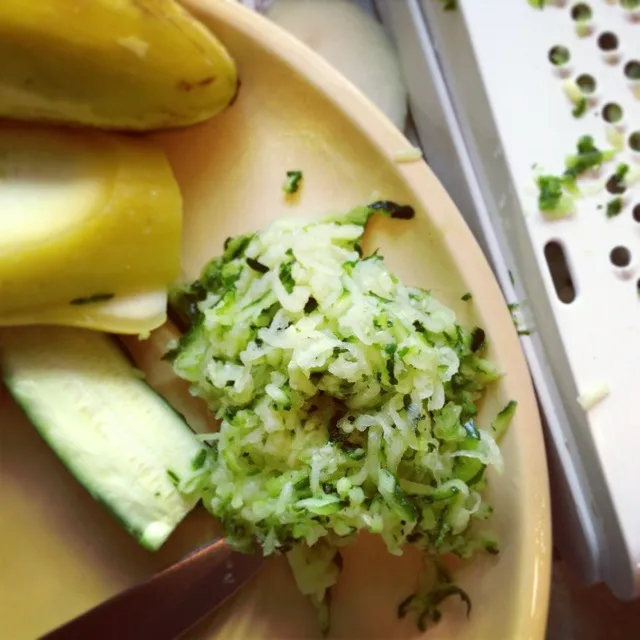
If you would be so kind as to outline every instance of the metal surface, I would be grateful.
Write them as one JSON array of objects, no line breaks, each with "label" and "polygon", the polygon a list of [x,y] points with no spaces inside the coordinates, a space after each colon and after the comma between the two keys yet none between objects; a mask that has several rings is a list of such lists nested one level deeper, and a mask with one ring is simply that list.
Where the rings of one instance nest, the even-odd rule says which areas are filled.
[{"label": "metal surface", "polygon": [[148,639],[161,640],[172,640],[186,631],[232,595],[257,573],[264,561],[262,556],[248,556],[232,551],[223,540],[219,539],[194,552],[149,580],[117,595],[66,624],[43,636],[40,640],[136,640]]},{"label": "metal surface", "polygon": [[[636,597],[640,555],[640,517],[632,477],[639,436],[634,390],[640,369],[639,288],[640,227],[636,205],[640,205],[639,183],[629,184],[623,196],[624,207],[619,217],[607,218],[604,207],[614,196],[603,187],[619,162],[627,162],[636,173],[640,156],[631,149],[631,133],[640,130],[640,83],[629,76],[628,63],[640,59],[640,12],[625,11],[617,2],[587,2],[594,18],[583,24],[575,20],[575,3],[557,2],[536,13],[525,0],[462,1],[458,12],[446,12],[433,0],[378,1],[378,6],[397,41],[410,93],[412,112],[430,164],[449,189],[490,257],[508,300],[523,302],[527,326],[536,332],[522,340],[547,423],[548,445],[552,469],[556,542],[585,582],[605,581],[620,598]],[[617,157],[585,185],[574,216],[553,223],[536,210],[535,170],[561,173],[565,157],[574,151],[578,137],[591,133],[601,149],[617,139],[623,147]],[[556,294],[543,249],[551,239],[563,244],[577,291],[574,302],[564,303]],[[595,78],[598,90],[589,96],[587,114],[575,119],[562,83],[588,73]],[[587,413],[579,406],[576,396],[602,383],[609,384],[611,394]],[[566,67],[555,69],[547,56],[554,45],[568,46],[572,59]],[[617,124],[605,123],[602,111],[606,103],[620,104],[626,116]],[[623,268],[611,263],[610,252],[619,245],[631,251],[631,262]],[[603,51],[601,36],[612,33],[619,41],[615,51]]]}]

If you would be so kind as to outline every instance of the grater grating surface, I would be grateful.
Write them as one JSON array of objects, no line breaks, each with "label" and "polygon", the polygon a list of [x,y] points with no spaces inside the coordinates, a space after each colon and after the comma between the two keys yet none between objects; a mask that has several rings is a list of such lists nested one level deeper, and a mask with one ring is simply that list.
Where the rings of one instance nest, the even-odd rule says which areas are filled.
[{"label": "grater grating surface", "polygon": [[[578,392],[596,394],[603,385],[611,389],[608,396],[579,419],[575,427],[587,429],[578,437],[591,438],[601,464],[633,573],[637,573],[640,550],[640,516],[634,484],[630,482],[636,467],[639,417],[634,410],[640,366],[640,226],[632,211],[640,202],[638,183],[626,189],[622,196],[623,209],[616,217],[607,217],[606,208],[618,194],[609,193],[606,186],[618,163],[626,162],[637,176],[640,155],[631,147],[640,130],[640,83],[626,76],[640,57],[640,14],[603,1],[551,7],[534,13],[525,3],[492,1],[463,3],[465,21],[489,100],[513,186],[525,215],[525,226]],[[603,166],[599,175],[584,185],[583,191],[591,190],[595,193],[578,200],[575,215],[551,223],[537,211],[537,189],[531,189],[532,162],[554,173],[562,171],[565,156],[574,151],[578,137],[590,133],[601,149],[621,141],[624,146],[614,161]],[[556,46],[565,46],[571,54],[566,79],[592,77],[597,85],[585,115],[575,118],[565,92],[562,74],[549,61],[549,52]],[[624,555],[620,549],[608,549],[609,564],[604,575],[618,595],[629,597],[637,590],[632,577],[622,578]],[[564,250],[574,287],[567,287],[566,278],[556,293],[551,271],[556,265],[548,260],[550,248]],[[518,210],[505,210],[506,198],[498,201],[503,226],[509,226]],[[604,122],[614,104],[626,114],[616,125]],[[500,16],[500,24],[510,25],[496,39],[495,22],[487,20],[487,14]],[[564,402],[573,403],[572,412],[580,415],[581,409],[567,393]],[[585,23],[574,19],[591,11],[593,20]],[[541,332],[546,330],[544,319],[538,319]],[[609,524],[604,516],[605,534]]]},{"label": "grater grating surface", "polygon": [[[559,526],[556,532],[562,549],[587,583],[604,579],[620,598],[637,596],[640,570],[640,515],[633,481],[640,419],[634,411],[640,367],[640,180],[628,186],[622,194],[608,193],[606,183],[621,162],[629,163],[631,179],[640,176],[640,154],[636,149],[640,125],[640,25],[640,8],[629,12],[616,1],[556,2],[537,12],[524,0],[460,0],[460,11],[447,12],[434,0],[410,0],[388,3],[382,0],[377,3],[397,42],[410,89],[412,109],[430,163],[454,197],[491,256],[507,297],[516,295],[535,334],[522,339],[549,426],[549,454],[557,475],[554,489]],[[624,149],[594,177],[580,184],[586,195],[578,200],[574,216],[550,222],[537,209],[536,172],[562,173],[566,156],[575,152],[577,139],[586,134],[592,135],[601,150],[622,143]],[[564,84],[579,77],[588,105],[582,118],[574,117]],[[572,59],[560,69],[549,61],[550,50],[560,45],[567,48]],[[551,270],[563,265],[557,248],[562,247],[570,272],[555,288]],[[577,402],[578,394],[606,396],[586,412]],[[617,197],[622,197],[622,211],[608,219],[605,207]],[[625,115],[618,123],[610,123],[617,111],[615,104]],[[515,274],[515,286],[508,279],[507,268]],[[578,20],[590,12],[591,20]],[[595,92],[586,93],[595,81]]]}]

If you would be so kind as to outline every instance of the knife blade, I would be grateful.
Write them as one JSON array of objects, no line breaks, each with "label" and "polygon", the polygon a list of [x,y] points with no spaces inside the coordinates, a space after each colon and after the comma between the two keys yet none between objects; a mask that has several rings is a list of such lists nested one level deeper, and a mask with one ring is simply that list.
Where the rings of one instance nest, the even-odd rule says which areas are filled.
[{"label": "knife blade", "polygon": [[263,565],[264,559],[262,555],[246,555],[233,551],[222,538],[207,544],[145,582],[128,589],[41,637],[40,640],[132,640],[151,638],[155,640],[172,640],[186,631],[214,609],[219,606],[252,578]]}]

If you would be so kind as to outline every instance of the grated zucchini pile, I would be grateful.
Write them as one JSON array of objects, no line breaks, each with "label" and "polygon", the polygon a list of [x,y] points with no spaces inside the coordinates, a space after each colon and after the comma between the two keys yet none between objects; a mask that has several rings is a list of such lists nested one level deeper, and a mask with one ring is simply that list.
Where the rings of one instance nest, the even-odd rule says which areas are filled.
[{"label": "grated zucchini pile", "polygon": [[[342,564],[338,549],[364,530],[381,535],[390,553],[401,554],[404,545],[413,544],[431,558],[451,553],[466,558],[481,550],[497,553],[496,541],[473,523],[488,519],[492,507],[482,498],[486,467],[503,468],[497,440],[516,410],[511,402],[491,426],[476,424],[477,405],[486,387],[501,376],[493,364],[481,356],[486,344],[482,329],[468,331],[457,324],[454,313],[423,289],[405,286],[387,269],[380,254],[363,257],[360,242],[367,222],[376,209],[407,219],[412,209],[388,203],[378,203],[314,222],[283,218],[260,232],[228,239],[222,256],[210,261],[197,281],[172,293],[172,303],[191,327],[170,354],[177,374],[191,383],[192,394],[202,397],[221,422],[220,431],[208,436],[212,449],[194,476],[182,482],[184,492],[199,492],[207,509],[222,522],[229,542],[247,552],[257,540],[266,555],[286,551],[300,589],[319,605],[323,629],[328,627],[327,592],[338,578]],[[437,618],[432,592],[403,603],[401,614],[411,607],[418,610],[423,627],[427,616]],[[451,593],[467,597],[447,579],[444,597],[441,583],[437,603]]]}]

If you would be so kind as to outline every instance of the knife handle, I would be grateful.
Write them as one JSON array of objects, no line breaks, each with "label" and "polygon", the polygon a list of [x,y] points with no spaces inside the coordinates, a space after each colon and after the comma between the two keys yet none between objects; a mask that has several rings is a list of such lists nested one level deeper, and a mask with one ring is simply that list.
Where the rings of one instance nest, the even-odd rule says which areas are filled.
[{"label": "knife handle", "polygon": [[222,538],[207,544],[145,582],[126,590],[40,638],[42,640],[141,640],[149,638],[155,640],[172,640],[187,630],[229,596],[249,578],[246,574],[255,572],[260,564],[255,557],[244,556],[233,551]]}]

